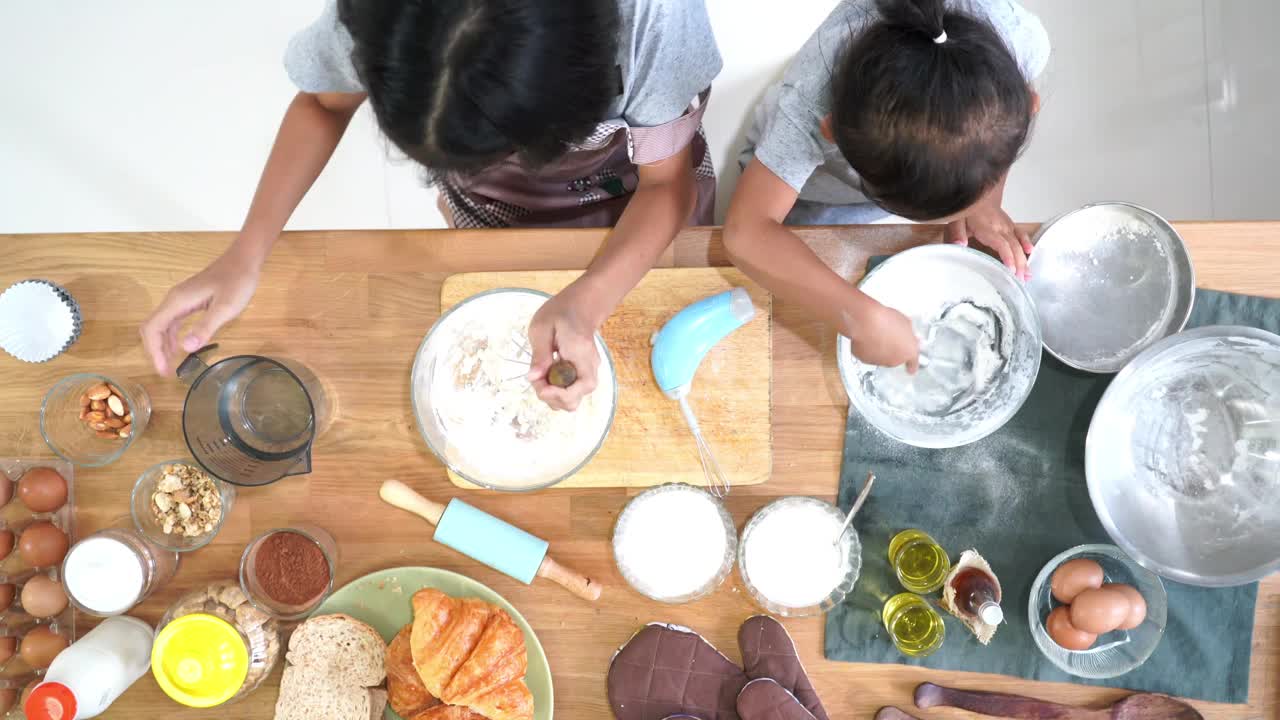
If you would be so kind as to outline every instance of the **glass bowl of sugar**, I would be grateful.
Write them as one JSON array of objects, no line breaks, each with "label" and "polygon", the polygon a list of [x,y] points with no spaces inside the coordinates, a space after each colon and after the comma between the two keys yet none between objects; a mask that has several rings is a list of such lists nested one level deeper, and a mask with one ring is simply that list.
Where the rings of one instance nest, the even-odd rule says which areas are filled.
[{"label": "glass bowl of sugar", "polygon": [[612,544],[616,564],[624,578],[637,592],[651,599],[668,604],[684,604],[706,596],[722,584],[731,571],[738,546],[736,529],[732,518],[721,501],[702,488],[682,483],[670,483],[646,490],[629,501],[620,514],[615,525]]},{"label": "glass bowl of sugar", "polygon": [[770,613],[785,617],[803,617],[823,614],[841,603],[856,584],[861,568],[861,543],[856,531],[852,526],[841,532],[846,515],[835,505],[812,497],[795,496],[776,500],[755,513],[744,528],[739,548],[738,567],[744,586],[758,605]]}]

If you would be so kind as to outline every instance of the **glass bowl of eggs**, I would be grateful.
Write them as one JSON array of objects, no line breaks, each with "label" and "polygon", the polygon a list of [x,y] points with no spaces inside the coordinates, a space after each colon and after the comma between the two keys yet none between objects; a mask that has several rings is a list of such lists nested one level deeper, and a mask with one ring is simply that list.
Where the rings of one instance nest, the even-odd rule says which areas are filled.
[{"label": "glass bowl of eggs", "polygon": [[1153,652],[1163,636],[1167,618],[1167,595],[1160,578],[1136,563],[1114,545],[1090,544],[1075,547],[1061,553],[1047,563],[1036,578],[1030,592],[1028,621],[1034,641],[1044,656],[1060,669],[1074,676],[1093,679],[1106,679],[1122,675],[1142,665]]}]

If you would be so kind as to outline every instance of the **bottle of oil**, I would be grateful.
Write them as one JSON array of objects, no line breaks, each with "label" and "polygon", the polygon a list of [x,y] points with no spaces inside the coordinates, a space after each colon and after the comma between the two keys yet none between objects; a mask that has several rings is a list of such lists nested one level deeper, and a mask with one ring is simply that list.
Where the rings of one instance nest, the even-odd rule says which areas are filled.
[{"label": "bottle of oil", "polygon": [[922,657],[932,654],[942,645],[945,635],[945,627],[942,616],[923,598],[913,593],[900,593],[888,599],[882,609],[882,620],[887,631],[894,644],[904,655],[911,657]]},{"label": "bottle of oil", "polygon": [[917,529],[909,529],[900,532],[893,537],[889,545],[889,559],[897,577],[904,588],[912,592],[922,594],[932,593],[941,587],[950,569],[950,561],[946,552],[935,540],[926,533]]}]

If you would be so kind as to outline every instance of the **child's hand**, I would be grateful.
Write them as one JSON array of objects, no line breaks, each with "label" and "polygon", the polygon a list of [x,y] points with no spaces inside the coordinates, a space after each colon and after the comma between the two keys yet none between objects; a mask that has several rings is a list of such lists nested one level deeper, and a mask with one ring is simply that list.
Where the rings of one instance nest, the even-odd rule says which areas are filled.
[{"label": "child's hand", "polygon": [[1027,233],[1016,226],[1000,206],[993,203],[982,203],[965,216],[946,225],[946,241],[965,246],[971,238],[997,252],[1002,262],[1020,279],[1025,281],[1030,279],[1027,267],[1027,257],[1032,251],[1033,246]]},{"label": "child's hand", "polygon": [[865,363],[889,367],[905,365],[908,373],[913,374],[919,369],[919,343],[911,321],[901,312],[875,302],[862,317],[851,320],[850,336],[854,356]]},{"label": "child's hand", "polygon": [[[580,285],[571,285],[542,306],[532,319],[529,330],[532,358],[528,378],[540,399],[556,410],[576,411],[583,398],[596,389],[600,358],[595,341],[596,324],[587,319],[592,314],[591,301]],[[566,388],[555,387],[547,380],[547,373],[557,357],[574,365],[578,379]]]},{"label": "child's hand", "polygon": [[[222,326],[240,314],[250,301],[255,291],[262,263],[252,256],[237,251],[234,247],[200,272],[172,288],[140,328],[144,348],[157,373],[167,376],[174,368],[173,360],[181,353],[194,352],[207,344]],[[186,336],[178,339],[182,324],[187,317],[201,311],[205,314],[193,324]]]}]

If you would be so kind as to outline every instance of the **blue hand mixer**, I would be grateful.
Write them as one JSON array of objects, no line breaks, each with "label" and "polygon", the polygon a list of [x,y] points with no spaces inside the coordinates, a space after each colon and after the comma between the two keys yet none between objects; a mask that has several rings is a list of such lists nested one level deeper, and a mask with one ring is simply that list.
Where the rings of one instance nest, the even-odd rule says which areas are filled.
[{"label": "blue hand mixer", "polygon": [[734,289],[705,298],[684,308],[669,320],[653,338],[651,360],[655,380],[665,395],[678,402],[684,418],[695,438],[701,465],[707,480],[708,490],[717,497],[724,497],[729,489],[729,484],[703,434],[688,399],[694,376],[704,357],[717,343],[755,317],[756,310],[745,288]]}]

